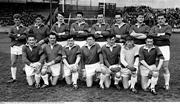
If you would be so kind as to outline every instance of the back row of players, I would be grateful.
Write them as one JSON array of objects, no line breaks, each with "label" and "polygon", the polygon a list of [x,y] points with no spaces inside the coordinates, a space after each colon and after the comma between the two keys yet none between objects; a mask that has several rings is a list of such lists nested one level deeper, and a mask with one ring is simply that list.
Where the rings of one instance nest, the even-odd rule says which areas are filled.
[{"label": "back row of players", "polygon": [[[31,27],[27,28],[21,23],[21,17],[18,13],[13,16],[15,24],[11,29],[8,36],[11,38],[11,71],[12,79],[7,82],[16,82],[16,76],[17,66],[16,61],[18,56],[22,55],[22,59],[25,64],[24,70],[25,70],[27,82],[31,86],[35,83],[36,88],[44,88],[49,86],[49,77],[52,85],[56,85],[61,71],[68,85],[69,84],[73,84],[74,89],[78,89],[77,81],[80,70],[81,70],[86,80],[87,87],[91,87],[93,83],[93,76],[96,75],[96,77],[100,79],[99,84],[102,89],[110,87],[112,77],[114,80],[114,84],[117,89],[121,89],[118,82],[122,79],[122,83],[125,90],[129,88],[136,93],[135,85],[137,81],[137,73],[140,72],[142,89],[146,91],[150,90],[153,94],[157,94],[155,87],[157,83],[160,69],[162,69],[165,81],[164,88],[169,91],[170,72],[168,68],[170,57],[170,38],[172,31],[171,26],[166,23],[166,19],[164,14],[159,14],[157,17],[158,24],[151,28],[144,23],[144,14],[137,14],[137,23],[133,26],[123,22],[122,14],[119,13],[115,14],[116,23],[111,26],[105,22],[104,15],[100,13],[97,16],[97,23],[90,28],[83,18],[83,12],[77,12],[76,15],[77,21],[71,24],[70,28],[64,21],[64,17],[63,13],[58,13],[56,17],[57,21],[50,30],[43,22],[43,17],[39,16],[35,19],[35,23]],[[44,85],[40,86],[40,78],[44,80]]]}]

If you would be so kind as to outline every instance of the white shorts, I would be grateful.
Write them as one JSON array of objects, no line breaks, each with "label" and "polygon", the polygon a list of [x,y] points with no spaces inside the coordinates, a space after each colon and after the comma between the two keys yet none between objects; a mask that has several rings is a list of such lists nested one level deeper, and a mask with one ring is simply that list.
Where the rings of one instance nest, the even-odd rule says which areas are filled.
[{"label": "white shorts", "polygon": [[20,55],[22,55],[22,49],[23,45],[19,46],[14,46],[10,48],[11,52],[11,54]]},{"label": "white shorts", "polygon": [[60,41],[62,42],[57,42],[57,44],[62,45],[62,47],[66,46],[67,45],[67,41]]},{"label": "white shorts", "polygon": [[170,47],[168,46],[159,46],[159,48],[161,51],[164,57],[164,61],[166,61],[170,60]]},{"label": "white shorts", "polygon": [[71,71],[64,63],[63,67],[64,73],[64,77],[70,76],[71,75]]},{"label": "white shorts", "polygon": [[[34,75],[36,70],[28,65],[26,63],[24,68],[26,75],[27,76],[29,77]],[[36,69],[39,70],[41,69]]]},{"label": "white shorts", "polygon": [[51,65],[49,68],[52,73],[52,76],[59,76],[60,74],[60,68],[61,70],[60,65],[61,67],[60,63],[56,63],[58,64]]},{"label": "white shorts", "polygon": [[101,46],[100,47],[104,46],[107,42],[95,42],[97,43]]},{"label": "white shorts", "polygon": [[76,44],[80,46],[80,48],[86,44],[86,41],[75,41],[75,45]]},{"label": "white shorts", "polygon": [[[150,70],[144,66],[142,65],[140,65],[140,72],[141,76],[148,76],[150,72]],[[150,67],[156,68],[156,65],[151,65]]]},{"label": "white shorts", "polygon": [[92,76],[95,75],[96,70],[100,68],[101,68],[100,65],[99,61],[98,63],[93,64],[85,65],[86,77]]}]

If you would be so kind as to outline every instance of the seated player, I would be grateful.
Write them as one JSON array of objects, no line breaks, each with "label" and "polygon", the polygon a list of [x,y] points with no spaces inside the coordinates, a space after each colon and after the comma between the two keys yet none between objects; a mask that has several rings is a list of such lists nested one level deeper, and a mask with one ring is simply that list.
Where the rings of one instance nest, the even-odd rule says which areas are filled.
[{"label": "seated player", "polygon": [[33,85],[35,81],[35,86],[36,88],[40,88],[40,73],[41,67],[43,63],[44,57],[45,59],[43,52],[43,48],[42,50],[41,46],[37,45],[37,41],[35,35],[28,35],[27,39],[27,43],[24,47],[23,45],[22,54],[22,59],[25,64],[24,71],[25,69],[26,77],[27,81],[29,86],[33,86]]},{"label": "seated player", "polygon": [[[159,71],[162,66],[164,58],[162,53],[159,48],[153,45],[153,38],[148,36],[146,40],[146,45],[140,48],[139,55],[140,67],[141,81],[141,85],[144,91],[147,91],[149,86],[150,86],[151,93],[155,95],[157,95],[157,93],[155,89],[155,85],[157,84],[159,73]],[[157,59],[159,60],[158,65],[156,65],[156,61]],[[148,75],[152,77],[149,79]]]},{"label": "seated player", "polygon": [[[120,55],[121,47],[120,45],[115,43],[116,39],[116,36],[114,35],[110,35],[106,37],[107,43],[102,47],[102,51],[104,63],[107,68],[107,72],[109,72],[113,74],[113,77],[115,81],[114,82],[115,85],[118,90],[120,90],[121,89],[119,85],[119,81],[121,80],[121,76],[120,69],[121,71],[120,60]],[[107,73],[104,80],[104,85],[101,85],[103,88],[105,84],[106,89],[107,88],[109,88],[111,83],[110,75],[111,74]]]},{"label": "seated player", "polygon": [[52,33],[49,36],[49,42],[43,49],[45,56],[45,64],[44,64],[42,69],[41,71],[41,75],[44,82],[44,86],[43,84],[42,88],[48,87],[49,84],[48,79],[48,73],[47,75],[48,71],[52,76],[50,79],[52,87],[53,85],[54,87],[57,83],[60,73],[60,68],[61,70],[60,63],[62,59],[62,46],[56,43],[56,34]]},{"label": "seated player", "polygon": [[139,65],[138,49],[138,45],[137,47],[134,43],[133,37],[129,36],[127,38],[126,36],[126,41],[124,45],[121,50],[121,56],[120,54],[121,58],[122,70],[121,69],[122,75],[122,81],[124,89],[128,89],[130,86],[131,91],[135,93],[137,93],[137,90],[135,89],[135,85],[137,81],[138,63]]},{"label": "seated player", "polygon": [[76,89],[78,88],[77,82],[78,78],[78,71],[80,67],[79,68],[79,63],[81,58],[80,57],[80,49],[79,45],[74,44],[74,38],[72,35],[68,37],[67,41],[67,45],[65,47],[64,45],[63,52],[63,57],[62,55],[64,66],[64,74],[66,82],[68,85],[73,84],[73,88]]},{"label": "seated player", "polygon": [[94,35],[90,34],[92,35],[88,35],[86,41],[87,42],[81,49],[82,66],[82,70],[84,71],[86,78],[86,83],[87,87],[92,87],[93,83],[93,77],[95,76],[96,72],[97,71],[101,69],[101,66],[105,66],[103,64],[103,58],[100,46],[98,45],[100,44],[95,43],[95,39]]}]

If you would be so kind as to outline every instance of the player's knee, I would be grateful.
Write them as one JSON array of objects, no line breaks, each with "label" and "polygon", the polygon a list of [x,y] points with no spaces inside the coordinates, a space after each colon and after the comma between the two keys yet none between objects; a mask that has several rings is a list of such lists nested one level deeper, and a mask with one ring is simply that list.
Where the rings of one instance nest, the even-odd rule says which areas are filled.
[{"label": "player's knee", "polygon": [[156,72],[156,71],[152,73],[152,77],[157,78],[159,76],[159,72]]},{"label": "player's knee", "polygon": [[118,71],[115,75],[116,78],[121,78],[121,73],[119,72]]}]

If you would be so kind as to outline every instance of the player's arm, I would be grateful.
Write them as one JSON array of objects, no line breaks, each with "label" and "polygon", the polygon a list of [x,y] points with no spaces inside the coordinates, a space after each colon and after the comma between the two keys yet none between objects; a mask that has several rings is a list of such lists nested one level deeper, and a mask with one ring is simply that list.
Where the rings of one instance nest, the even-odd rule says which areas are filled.
[{"label": "player's arm", "polygon": [[99,55],[100,64],[104,64],[103,59],[102,51],[100,46],[98,44],[98,48],[97,52]]},{"label": "player's arm", "polygon": [[76,58],[75,65],[78,65],[81,59],[81,55],[80,48],[78,45],[78,51],[76,53]]},{"label": "player's arm", "polygon": [[22,51],[22,60],[25,64],[30,65],[32,63],[28,60],[27,55],[26,46],[23,46]]},{"label": "player's arm", "polygon": [[157,38],[158,36],[156,32],[155,31],[155,27],[152,27],[150,30],[148,35],[154,38]]},{"label": "player's arm", "polygon": [[158,47],[156,47],[157,51],[157,56],[159,60],[159,62],[157,66],[157,69],[160,70],[163,64],[164,58],[164,57],[162,53]]},{"label": "player's arm", "polygon": [[104,24],[107,26],[104,28],[107,28],[103,31],[101,31],[101,35],[106,36],[110,35],[110,25],[108,24]]},{"label": "player's arm", "polygon": [[107,67],[110,67],[110,65],[107,59],[105,49],[104,51],[104,47],[102,47],[102,52],[104,63]]},{"label": "player's arm", "polygon": [[124,49],[121,49],[120,56],[120,61],[121,63],[124,67],[128,67],[128,64],[125,60],[125,54]]}]

